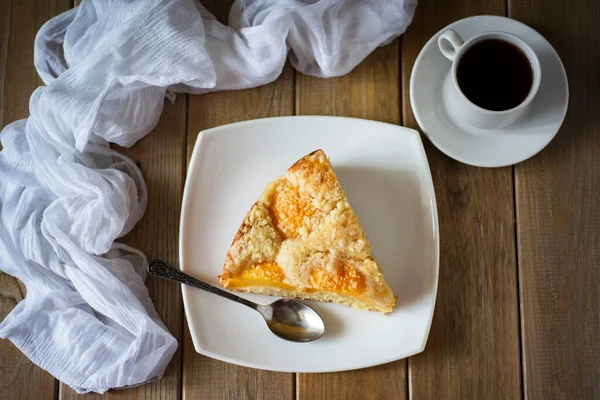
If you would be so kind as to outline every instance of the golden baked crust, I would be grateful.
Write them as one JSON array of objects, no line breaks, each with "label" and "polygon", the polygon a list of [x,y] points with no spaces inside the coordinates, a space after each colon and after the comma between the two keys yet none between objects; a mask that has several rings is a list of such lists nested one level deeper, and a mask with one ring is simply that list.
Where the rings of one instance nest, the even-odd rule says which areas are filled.
[{"label": "golden baked crust", "polygon": [[383,277],[381,269],[373,258],[370,245],[324,152],[319,150],[303,157],[290,167],[284,176],[270,183],[247,214],[233,241],[225,261],[222,275],[218,278],[223,286],[232,290],[332,302],[384,313],[391,312],[396,299]]}]

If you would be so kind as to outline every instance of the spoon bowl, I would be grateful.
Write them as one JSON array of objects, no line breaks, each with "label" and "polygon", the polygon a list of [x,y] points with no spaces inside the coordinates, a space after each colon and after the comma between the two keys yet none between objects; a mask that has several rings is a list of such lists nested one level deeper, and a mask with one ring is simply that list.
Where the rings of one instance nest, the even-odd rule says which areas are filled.
[{"label": "spoon bowl", "polygon": [[268,327],[274,334],[283,339],[298,342],[309,342],[320,338],[323,334],[325,329],[323,321],[316,311],[307,305],[295,299],[284,298],[276,301],[268,305],[258,305],[257,310],[263,315]]},{"label": "spoon bowl", "polygon": [[267,305],[258,304],[194,278],[160,260],[155,259],[148,264],[148,273],[154,276],[193,286],[244,305],[260,313],[266,321],[268,327],[272,333],[281,338],[290,341],[304,343],[313,341],[321,337],[325,329],[323,321],[317,312],[307,305],[296,299],[284,298]]}]

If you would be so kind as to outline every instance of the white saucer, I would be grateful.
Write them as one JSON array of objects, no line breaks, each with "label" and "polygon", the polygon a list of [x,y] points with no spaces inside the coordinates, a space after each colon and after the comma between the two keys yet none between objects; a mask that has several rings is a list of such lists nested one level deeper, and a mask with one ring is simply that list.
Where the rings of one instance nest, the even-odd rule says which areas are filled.
[{"label": "white saucer", "polygon": [[[498,167],[510,165],[526,160],[539,152],[551,141],[558,131],[565,117],[568,104],[568,86],[566,73],[558,54],[546,39],[533,29],[526,25],[512,19],[495,16],[475,16],[456,21],[435,34],[426,44],[417,58],[412,71],[410,83],[410,101],[416,120],[423,131],[435,146],[450,157],[467,164],[484,167]],[[437,36],[447,29],[454,29],[464,40],[486,31],[504,31],[517,35],[532,47],[540,60],[542,75],[541,85],[532,105],[529,115],[505,128],[492,130],[482,130],[465,125],[455,120],[447,113],[447,88],[450,83],[451,63],[438,51]]]}]

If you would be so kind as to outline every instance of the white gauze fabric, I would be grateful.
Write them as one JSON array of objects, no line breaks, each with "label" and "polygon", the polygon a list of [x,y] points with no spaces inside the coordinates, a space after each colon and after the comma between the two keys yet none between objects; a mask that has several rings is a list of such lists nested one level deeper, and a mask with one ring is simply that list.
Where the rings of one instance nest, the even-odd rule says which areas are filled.
[{"label": "white gauze fabric", "polygon": [[344,75],[375,49],[403,33],[413,17],[416,0],[250,0],[234,2],[227,27],[217,21],[202,5],[191,0],[85,0],[82,5],[47,21],[36,37],[34,63],[45,85],[35,90],[30,101],[30,118],[10,123],[0,135],[3,148],[0,152],[0,269],[24,282],[28,294],[0,324],[0,337],[9,339],[35,363],[79,392],[104,392],[110,388],[135,386],[161,377],[178,344],[157,315],[144,283],[146,259],[141,252],[114,241],[129,232],[145,211],[148,193],[140,171],[132,161],[109,148],[109,142],[130,147],[156,125],[166,97],[173,99],[176,92],[201,93],[215,90],[248,88],[271,82],[279,76],[288,55],[294,67],[304,73],[324,77]]}]

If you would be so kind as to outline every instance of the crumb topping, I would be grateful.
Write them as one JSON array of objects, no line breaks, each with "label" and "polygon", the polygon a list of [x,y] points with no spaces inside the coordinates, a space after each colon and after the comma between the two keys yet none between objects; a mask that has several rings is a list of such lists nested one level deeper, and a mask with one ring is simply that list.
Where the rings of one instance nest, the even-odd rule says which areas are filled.
[{"label": "crumb topping", "polygon": [[299,160],[279,179],[269,184],[246,217],[230,249],[221,279],[225,286],[228,279],[239,276],[246,278],[269,279],[287,284],[301,290],[315,289],[358,296],[367,292],[383,296],[382,303],[390,304],[393,294],[383,279],[379,268],[372,258],[370,245],[323,151],[318,151]]}]

